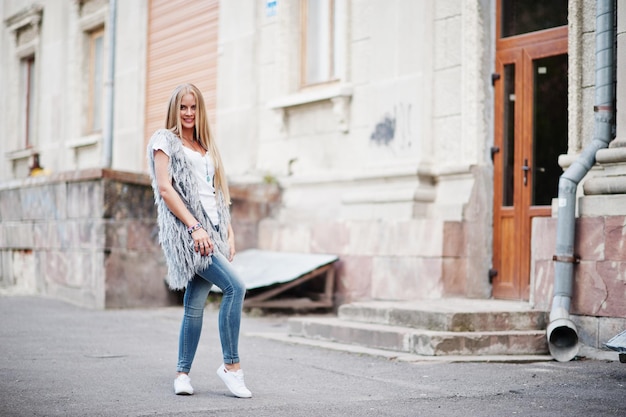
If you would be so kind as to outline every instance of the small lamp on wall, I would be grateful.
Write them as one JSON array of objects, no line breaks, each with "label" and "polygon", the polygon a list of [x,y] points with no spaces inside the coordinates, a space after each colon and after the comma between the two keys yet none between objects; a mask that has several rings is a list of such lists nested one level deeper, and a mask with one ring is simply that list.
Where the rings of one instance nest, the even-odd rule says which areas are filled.
[{"label": "small lamp on wall", "polygon": [[40,164],[39,157],[39,153],[35,153],[32,155],[33,161],[32,165],[29,168],[29,176],[33,176],[31,177],[38,176],[49,175],[50,171],[46,169],[43,168]]}]

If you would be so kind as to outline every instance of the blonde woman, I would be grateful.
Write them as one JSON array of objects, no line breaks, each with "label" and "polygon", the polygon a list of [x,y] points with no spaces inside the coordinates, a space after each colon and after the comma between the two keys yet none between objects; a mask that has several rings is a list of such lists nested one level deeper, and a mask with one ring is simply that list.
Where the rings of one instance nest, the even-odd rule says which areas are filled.
[{"label": "blonde woman", "polygon": [[174,384],[175,393],[179,395],[192,395],[193,391],[189,374],[201,333],[204,308],[210,288],[215,284],[223,293],[219,314],[219,332],[224,363],[218,368],[217,374],[236,397],[249,398],[252,394],[246,387],[238,353],[238,344],[242,307],[245,294],[245,286],[230,264],[235,254],[234,236],[228,208],[230,197],[224,169],[216,143],[210,131],[205,104],[201,92],[193,84],[182,84],[174,90],[169,101],[165,129],[156,130],[148,146],[149,168],[158,212],[159,238],[168,266],[168,282],[171,289],[185,289],[184,302],[184,314],[180,331],[177,375]]}]

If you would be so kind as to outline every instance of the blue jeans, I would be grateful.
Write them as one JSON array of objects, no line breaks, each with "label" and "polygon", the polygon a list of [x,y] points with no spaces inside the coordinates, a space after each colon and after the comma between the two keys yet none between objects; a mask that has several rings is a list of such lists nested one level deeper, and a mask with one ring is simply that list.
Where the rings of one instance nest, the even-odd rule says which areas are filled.
[{"label": "blue jeans", "polygon": [[202,328],[203,315],[208,294],[213,284],[220,288],[223,294],[218,317],[220,337],[224,364],[239,363],[238,345],[242,307],[246,290],[244,284],[228,261],[222,254],[215,252],[213,256],[212,263],[208,268],[196,274],[186,287],[184,298],[184,315],[180,332],[177,372],[189,372],[196,352]]}]

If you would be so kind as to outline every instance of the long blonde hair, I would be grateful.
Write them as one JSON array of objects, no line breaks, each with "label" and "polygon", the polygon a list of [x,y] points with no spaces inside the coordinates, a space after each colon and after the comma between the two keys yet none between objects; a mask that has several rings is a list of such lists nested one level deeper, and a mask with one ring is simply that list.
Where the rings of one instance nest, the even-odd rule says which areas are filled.
[{"label": "long blonde hair", "polygon": [[196,102],[196,107],[194,133],[194,137],[205,150],[209,152],[215,167],[215,188],[221,190],[227,204],[231,203],[227,180],[220,154],[210,129],[205,103],[201,92],[194,84],[187,83],[177,86],[171,96],[168,105],[165,127],[181,138],[182,134],[182,124],[180,115],[180,111],[182,99],[186,94],[192,94]]}]

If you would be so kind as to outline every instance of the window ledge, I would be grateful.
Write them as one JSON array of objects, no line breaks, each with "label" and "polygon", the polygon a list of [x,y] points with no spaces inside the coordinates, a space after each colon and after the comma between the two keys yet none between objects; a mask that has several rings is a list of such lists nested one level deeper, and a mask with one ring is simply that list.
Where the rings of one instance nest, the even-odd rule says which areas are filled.
[{"label": "window ledge", "polygon": [[280,132],[286,131],[287,115],[286,116],[287,109],[300,106],[325,101],[330,101],[333,105],[333,112],[337,120],[339,131],[347,133],[349,129],[349,111],[350,103],[353,93],[353,89],[351,85],[345,84],[340,84],[330,87],[302,92],[282,97],[268,103],[268,107],[276,112],[277,122]]},{"label": "window ledge", "polygon": [[66,146],[69,148],[77,148],[95,145],[99,143],[102,136],[99,132],[98,134],[93,134],[74,139],[66,142]]},{"label": "window ledge", "polygon": [[79,19],[79,26],[81,30],[86,32],[94,30],[105,24],[108,11],[108,7],[102,7],[98,10],[94,11],[90,13],[81,15]]},{"label": "window ledge", "polygon": [[275,109],[287,108],[321,101],[330,100],[337,97],[351,97],[353,93],[352,85],[341,84],[330,87],[301,92],[279,98],[270,102],[268,107]]},{"label": "window ledge", "polygon": [[14,161],[22,159],[30,158],[30,157],[38,152],[32,147],[30,148],[23,149],[7,152],[5,155],[8,160]]}]

